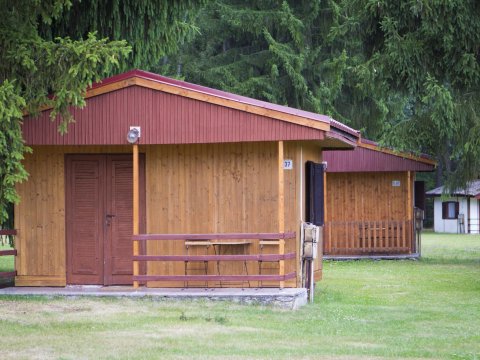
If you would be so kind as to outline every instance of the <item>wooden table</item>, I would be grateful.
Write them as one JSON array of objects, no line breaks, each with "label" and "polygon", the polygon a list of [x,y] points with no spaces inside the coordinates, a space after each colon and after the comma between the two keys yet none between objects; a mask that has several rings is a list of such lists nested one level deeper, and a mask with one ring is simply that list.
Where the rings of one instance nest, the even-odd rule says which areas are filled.
[{"label": "wooden table", "polygon": [[[221,255],[222,253],[222,247],[228,247],[230,246],[239,247],[241,246],[243,251],[242,255],[247,255],[246,249],[248,245],[249,245],[253,242],[250,240],[224,241],[225,240],[214,240],[210,243],[213,245],[214,251],[216,255]],[[247,263],[246,259],[243,263],[243,271],[244,271],[247,276],[248,274],[248,270]],[[220,261],[217,261],[217,274],[220,275]],[[248,281],[248,285],[250,288],[250,281]],[[220,282],[220,287],[222,287],[222,282]]]}]

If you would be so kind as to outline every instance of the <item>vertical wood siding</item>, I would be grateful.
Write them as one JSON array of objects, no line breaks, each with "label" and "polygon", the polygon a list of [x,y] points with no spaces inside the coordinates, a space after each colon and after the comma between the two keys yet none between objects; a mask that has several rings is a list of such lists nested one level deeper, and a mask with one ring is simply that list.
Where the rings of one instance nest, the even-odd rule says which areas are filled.
[{"label": "vertical wood siding", "polygon": [[65,153],[121,153],[130,152],[131,148],[127,146],[121,147],[62,147],[45,146],[33,148],[33,154],[27,154],[23,163],[30,175],[28,180],[18,185],[17,190],[22,200],[15,208],[15,228],[19,230],[16,239],[16,246],[18,253],[16,260],[17,271],[16,286],[64,286],[66,282],[65,200],[65,178],[64,157]]},{"label": "vertical wood siding", "polygon": [[[277,210],[278,206],[276,166],[277,162],[276,142],[263,143],[222,144],[202,145],[178,145],[149,147],[147,151],[147,189],[151,189],[147,200],[147,225],[148,233],[212,233],[235,232],[276,232],[278,227]],[[295,171],[285,171],[285,193],[286,231],[297,231],[298,223],[296,216],[296,180]],[[185,254],[186,249],[183,242],[171,242],[148,243],[148,254]],[[173,263],[155,264],[151,263],[147,271],[153,274],[184,275],[184,263]],[[222,267],[222,272],[229,273],[241,272],[242,263],[232,263]],[[260,253],[258,241],[248,246],[247,253]],[[248,264],[248,274],[258,274],[258,264],[253,262]],[[295,241],[287,241],[286,252],[297,251]],[[294,157],[295,146],[286,146],[285,157]],[[152,282],[151,286],[181,286],[184,284]],[[287,273],[296,270],[295,261],[288,261],[286,269]],[[208,271],[211,275],[216,273],[216,264],[210,263]],[[262,250],[275,253],[279,250],[275,247]],[[242,247],[228,250],[242,252]],[[198,249],[198,254],[204,254],[205,249]],[[288,286],[295,286],[295,281],[290,281]],[[215,249],[209,248],[209,253],[213,254]],[[197,254],[190,249],[188,254]]]},{"label": "vertical wood siding", "polygon": [[16,239],[16,246],[18,253],[16,261],[17,272],[16,285],[65,285],[65,228],[64,183],[64,169],[63,154],[55,149],[49,149],[44,151],[36,151],[32,154],[26,155],[24,163],[26,169],[30,174],[29,180],[18,185],[17,189],[21,199],[20,204],[15,207],[15,228],[19,230]]},{"label": "vertical wood siding", "polygon": [[[267,232],[277,232],[278,224],[277,142],[247,142],[249,143],[140,146],[140,152],[146,155],[147,233]],[[16,246],[19,251],[17,259],[17,285],[43,285],[62,286],[66,284],[65,223],[65,183],[64,162],[65,154],[96,153],[131,153],[131,146],[35,146],[33,154],[27,155],[24,164],[30,175],[30,179],[17,187],[22,200],[15,210],[16,227],[19,231]],[[294,160],[293,170],[285,170],[285,230],[297,232],[297,239],[286,241],[285,252],[299,252],[299,227],[302,213],[300,196],[304,197],[305,186],[300,187],[300,181],[306,181],[299,172],[304,171],[304,163],[309,160],[321,162],[321,149],[318,145],[293,142],[285,142],[285,158]],[[173,241],[148,245],[148,254],[186,254],[184,243]],[[150,264],[148,270],[157,274],[184,274],[184,263]],[[286,261],[285,273],[299,270],[300,259]],[[222,272],[241,272],[242,263],[234,263],[222,268]],[[260,248],[257,241],[247,247],[247,253],[260,253]],[[258,273],[257,262],[248,263],[248,274]],[[273,262],[271,269],[262,269],[263,274],[278,274],[278,269]],[[263,248],[263,253],[278,253],[278,247]],[[216,264],[212,263],[208,267],[209,274],[216,274]],[[286,281],[286,286],[297,286],[299,279]],[[316,267],[316,277],[321,277],[321,260]],[[261,286],[278,286],[278,284],[264,282]],[[244,249],[238,248],[227,251],[241,253]],[[189,254],[205,254],[200,249]],[[183,286],[183,283],[167,285]],[[229,284],[234,287],[243,284]],[[211,247],[209,253],[214,254]]]},{"label": "vertical wood siding", "polygon": [[[386,172],[382,173],[327,173],[327,217],[328,221],[350,221],[373,220],[393,220],[406,219],[407,215],[406,209],[407,197],[407,172]],[[391,186],[394,180],[400,180],[400,186]]]},{"label": "vertical wood siding", "polygon": [[[362,173],[327,173],[327,222],[330,226],[325,235],[325,254],[334,253],[338,255],[353,255],[359,253],[360,240],[375,238],[379,235],[383,240],[401,236],[400,242],[386,241],[373,245],[368,245],[372,252],[394,253],[407,253],[412,250],[410,227],[411,223],[412,209],[408,208],[408,181],[410,181],[410,190],[413,186],[413,177],[408,178],[407,172],[366,172]],[[392,186],[392,181],[400,181],[400,186]],[[376,234],[376,228],[386,233]]]}]

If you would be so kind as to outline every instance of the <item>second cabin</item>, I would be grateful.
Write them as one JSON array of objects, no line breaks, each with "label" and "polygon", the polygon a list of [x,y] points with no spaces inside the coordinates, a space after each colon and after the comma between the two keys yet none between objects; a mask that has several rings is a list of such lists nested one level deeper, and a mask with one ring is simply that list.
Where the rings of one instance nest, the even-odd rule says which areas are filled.
[{"label": "second cabin", "polygon": [[418,257],[419,247],[414,230],[414,207],[425,210],[425,191],[423,182],[415,181],[415,173],[434,171],[436,162],[424,156],[415,156],[382,148],[372,141],[361,139],[354,151],[324,151],[323,158],[327,163],[324,241],[324,257],[342,258],[363,257]]}]

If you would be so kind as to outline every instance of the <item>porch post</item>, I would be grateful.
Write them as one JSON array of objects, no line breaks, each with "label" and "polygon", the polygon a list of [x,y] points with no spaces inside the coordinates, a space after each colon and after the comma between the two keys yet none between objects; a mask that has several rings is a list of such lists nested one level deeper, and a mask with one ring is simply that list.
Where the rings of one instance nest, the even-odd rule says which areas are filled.
[{"label": "porch post", "polygon": [[412,218],[412,210],[413,212],[412,200],[411,177],[411,172],[409,171],[407,171],[407,215],[406,213],[407,220],[411,220]]},{"label": "porch post", "polygon": [[[139,232],[139,163],[138,144],[133,144],[133,234],[138,236]],[[139,253],[139,245],[138,241],[133,241],[133,255],[138,257]],[[139,265],[138,261],[133,261],[133,275],[138,277],[139,273]],[[138,281],[133,281],[133,287],[136,288],[140,287]]]},{"label": "porch post", "polygon": [[[413,208],[412,200],[411,177],[411,173],[409,170],[407,173],[407,209],[406,224],[404,225],[402,247],[407,246],[407,242],[405,238],[407,235],[409,238],[408,246],[409,248],[408,253],[412,253],[413,247],[413,223],[411,222],[412,218]],[[405,228],[408,223],[408,227],[406,230]]]},{"label": "porch post", "polygon": [[[279,233],[285,233],[285,222],[284,199],[284,171],[283,167],[284,157],[284,147],[283,141],[279,141],[278,144],[278,229]],[[283,238],[279,240],[279,254],[284,256],[285,252],[285,241]],[[284,277],[285,273],[285,261],[280,259],[279,264],[279,275]],[[285,284],[285,281],[280,281],[280,288],[284,288]]]}]

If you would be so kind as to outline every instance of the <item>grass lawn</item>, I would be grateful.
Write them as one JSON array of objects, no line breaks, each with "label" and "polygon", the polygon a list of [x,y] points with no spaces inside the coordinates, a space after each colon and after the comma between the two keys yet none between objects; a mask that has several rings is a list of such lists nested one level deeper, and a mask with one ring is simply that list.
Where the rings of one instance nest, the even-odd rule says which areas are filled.
[{"label": "grass lawn", "polygon": [[480,236],[465,236],[425,234],[423,238],[423,258],[419,261],[379,261],[327,262],[324,266],[324,280],[318,284],[315,303],[295,312],[255,306],[244,306],[226,303],[184,302],[177,303],[147,300],[79,298],[75,299],[21,298],[0,297],[0,359],[36,359],[48,358],[69,359],[86,358],[137,359],[182,358],[261,358],[382,359],[386,358],[435,359],[480,359]]}]

